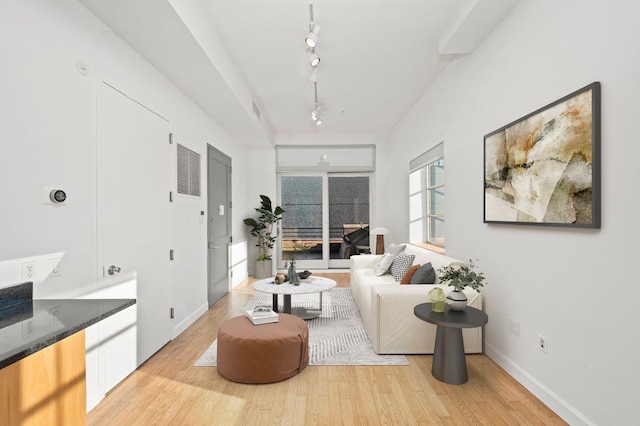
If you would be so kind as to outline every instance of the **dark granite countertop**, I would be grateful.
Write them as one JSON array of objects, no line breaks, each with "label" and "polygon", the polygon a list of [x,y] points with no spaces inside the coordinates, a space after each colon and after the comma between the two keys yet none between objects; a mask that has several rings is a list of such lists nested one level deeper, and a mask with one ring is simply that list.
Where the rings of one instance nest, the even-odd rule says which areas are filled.
[{"label": "dark granite countertop", "polygon": [[102,320],[136,303],[136,299],[51,299],[49,300],[34,300],[26,302],[0,310],[0,369],[20,360]]}]

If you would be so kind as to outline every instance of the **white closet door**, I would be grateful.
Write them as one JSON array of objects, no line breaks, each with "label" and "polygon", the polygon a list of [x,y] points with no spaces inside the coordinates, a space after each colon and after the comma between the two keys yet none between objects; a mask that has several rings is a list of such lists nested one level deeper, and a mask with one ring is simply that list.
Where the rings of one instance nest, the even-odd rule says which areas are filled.
[{"label": "white closet door", "polygon": [[[137,345],[133,348],[110,348],[114,356],[135,353],[137,365],[141,364],[168,342],[172,337],[172,326],[170,316],[170,301],[171,269],[169,253],[171,239],[169,190],[171,181],[170,164],[169,123],[144,105],[101,81],[98,88],[97,119],[97,218],[98,239],[99,291],[114,298],[119,293],[114,288],[133,288],[124,284],[134,282],[137,293]],[[124,369],[114,364],[105,368],[113,370],[114,374],[124,374]],[[130,297],[125,290],[119,297]],[[102,357],[109,363],[109,356]]]}]

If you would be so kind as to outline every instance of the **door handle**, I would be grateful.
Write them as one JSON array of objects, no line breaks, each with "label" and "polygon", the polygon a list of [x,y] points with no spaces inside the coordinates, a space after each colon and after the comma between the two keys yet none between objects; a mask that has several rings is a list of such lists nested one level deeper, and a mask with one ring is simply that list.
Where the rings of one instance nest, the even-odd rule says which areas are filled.
[{"label": "door handle", "polygon": [[109,275],[113,275],[119,273],[120,273],[121,269],[120,267],[113,265],[111,265],[108,269],[107,271]]}]

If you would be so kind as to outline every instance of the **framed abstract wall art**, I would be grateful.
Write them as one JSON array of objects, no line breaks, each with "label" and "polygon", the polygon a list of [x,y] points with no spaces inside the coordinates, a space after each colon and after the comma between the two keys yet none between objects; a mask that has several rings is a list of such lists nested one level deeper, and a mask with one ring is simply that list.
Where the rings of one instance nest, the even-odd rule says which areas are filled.
[{"label": "framed abstract wall art", "polygon": [[594,228],[600,228],[600,82],[595,82],[484,136],[484,223],[497,223]]}]

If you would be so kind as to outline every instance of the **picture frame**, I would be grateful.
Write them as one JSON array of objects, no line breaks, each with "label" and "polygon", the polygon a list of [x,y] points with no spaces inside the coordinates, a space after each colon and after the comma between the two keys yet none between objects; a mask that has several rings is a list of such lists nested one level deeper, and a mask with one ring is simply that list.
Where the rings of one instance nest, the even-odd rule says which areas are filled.
[{"label": "picture frame", "polygon": [[484,187],[483,222],[489,223],[586,228],[601,228],[600,159],[601,90],[599,82],[594,82],[484,136]]}]

